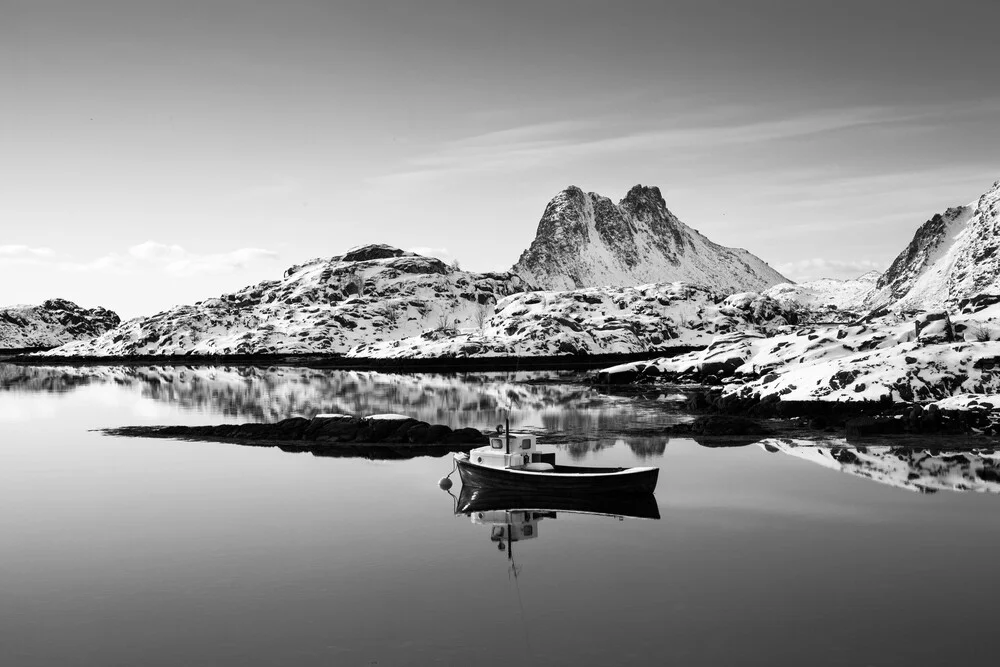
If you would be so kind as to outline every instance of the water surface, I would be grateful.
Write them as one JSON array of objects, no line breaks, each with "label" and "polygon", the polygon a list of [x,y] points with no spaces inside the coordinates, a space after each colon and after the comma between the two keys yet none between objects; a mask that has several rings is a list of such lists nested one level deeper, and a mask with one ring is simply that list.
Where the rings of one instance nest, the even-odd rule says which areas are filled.
[{"label": "water surface", "polygon": [[[630,424],[669,424],[685,417],[670,397],[610,398],[558,374],[408,376],[294,369],[22,368],[0,365],[0,664],[7,665],[631,665],[662,664],[915,665],[969,662],[988,656],[995,596],[992,575],[1000,541],[1000,505],[992,452],[916,460],[893,452],[865,451],[840,468],[824,453],[769,451],[762,446],[707,449],[688,439],[622,437]],[[236,445],[106,437],[90,429],[135,424],[271,421],[293,414],[404,412],[429,421],[488,427],[512,401],[515,425],[590,435],[584,443],[560,450],[583,465],[656,465],[662,469],[656,497],[659,521],[558,512],[537,522],[533,537],[512,544],[513,563],[492,539],[490,524],[454,512],[454,499],[435,485],[453,467],[446,457],[385,462],[325,458]]]}]

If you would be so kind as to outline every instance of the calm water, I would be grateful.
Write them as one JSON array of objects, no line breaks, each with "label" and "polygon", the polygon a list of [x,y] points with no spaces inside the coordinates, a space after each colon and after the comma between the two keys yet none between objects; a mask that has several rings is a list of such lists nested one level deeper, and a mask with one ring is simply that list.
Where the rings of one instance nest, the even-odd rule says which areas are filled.
[{"label": "calm water", "polygon": [[[958,665],[989,658],[998,588],[994,582],[1000,538],[1000,490],[994,456],[906,456],[869,449],[837,462],[827,451],[800,447],[773,453],[758,445],[714,450],[685,439],[634,437],[631,432],[684,418],[669,395],[633,399],[606,397],[558,375],[399,376],[291,369],[0,368],[0,665],[733,665]],[[131,424],[272,421],[292,414],[404,412],[426,420],[488,427],[510,400],[518,426],[577,434],[579,442],[560,450],[585,465],[656,465],[662,469],[656,496],[659,521],[556,512],[538,522],[532,537],[513,544],[513,565],[492,538],[489,522],[453,513],[454,499],[435,484],[453,466],[447,458],[386,462],[325,458],[236,445],[106,437],[90,429]]]}]

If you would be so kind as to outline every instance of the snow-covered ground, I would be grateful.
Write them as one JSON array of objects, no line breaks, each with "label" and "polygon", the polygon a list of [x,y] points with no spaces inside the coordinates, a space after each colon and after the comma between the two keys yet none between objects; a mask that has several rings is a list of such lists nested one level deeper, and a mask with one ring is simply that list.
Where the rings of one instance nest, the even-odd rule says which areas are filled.
[{"label": "snow-covered ground", "polygon": [[716,338],[706,349],[674,357],[621,365],[603,370],[604,378],[649,381],[697,381],[712,376],[711,382],[723,381],[722,393],[745,399],[795,401],[855,401],[930,402],[961,394],[1000,394],[1000,321],[980,315],[959,316],[953,321],[954,339],[948,340],[946,319],[933,319],[936,315],[922,316],[920,333],[912,320],[890,315],[865,324],[808,326],[770,336],[740,332]]},{"label": "snow-covered ground", "polygon": [[753,293],[743,293],[724,298],[711,290],[682,283],[669,283],[627,287],[608,287],[573,290],[519,293],[501,300],[481,329],[426,332],[420,335],[393,341],[362,344],[350,351],[349,356],[368,358],[420,358],[510,356],[540,356],[574,354],[624,354],[706,344],[719,334],[748,330],[770,330],[787,324],[784,311],[772,300]]},{"label": "snow-covered ground", "polygon": [[117,314],[101,307],[90,309],[83,308],[72,302],[62,299],[50,299],[39,305],[19,305],[0,308],[0,349],[45,348],[53,347],[70,342],[90,339],[106,332],[119,324],[120,320]]}]

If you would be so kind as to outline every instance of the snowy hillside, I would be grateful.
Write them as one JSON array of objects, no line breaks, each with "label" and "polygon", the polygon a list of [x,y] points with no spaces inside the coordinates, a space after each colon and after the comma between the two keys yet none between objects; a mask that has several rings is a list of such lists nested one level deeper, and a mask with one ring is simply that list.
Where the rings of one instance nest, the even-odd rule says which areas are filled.
[{"label": "snowy hillside", "polygon": [[69,342],[89,339],[104,333],[121,323],[117,313],[101,308],[85,309],[72,302],[61,299],[50,299],[37,306],[23,305],[0,308],[0,349],[49,348]]},{"label": "snowy hillside", "polygon": [[894,310],[915,310],[947,307],[954,310],[965,300],[986,294],[1000,295],[1000,215],[1000,180],[991,189],[970,205],[948,209],[944,214],[935,215],[918,229],[912,240],[879,280],[869,302],[870,307],[890,307]]},{"label": "snowy hillside", "polygon": [[567,188],[549,202],[539,223],[536,237],[511,270],[537,288],[555,290],[608,286],[628,286],[652,283],[681,281],[701,285],[725,293],[762,290],[772,285],[788,281],[763,261],[746,250],[727,248],[714,243],[682,222],[668,210],[658,188],[636,185],[617,206],[608,198],[573,187]]},{"label": "snowy hillside", "polygon": [[288,269],[282,279],[267,281],[230,294],[129,321],[91,341],[62,346],[47,353],[56,356],[177,355],[192,354],[342,353],[362,342],[389,340],[414,335],[434,326],[470,326],[498,300],[524,288],[523,280],[513,274],[478,274],[457,270],[437,260],[381,244],[354,249],[342,256],[318,259]]},{"label": "snowy hillside", "polygon": [[752,293],[735,294],[725,298],[706,288],[679,283],[610,287],[562,291],[529,292],[514,295],[500,301],[481,329],[425,332],[421,335],[400,340],[363,344],[351,351],[350,356],[388,358],[418,358],[632,353],[694,345],[705,345],[717,335],[734,331],[779,327],[789,323],[785,313],[774,300]]},{"label": "snowy hillside", "polygon": [[781,303],[783,307],[798,310],[802,321],[850,321],[855,319],[866,310],[865,305],[870,298],[881,275],[876,271],[872,271],[852,280],[822,279],[800,284],[782,283],[765,290],[763,294]]}]

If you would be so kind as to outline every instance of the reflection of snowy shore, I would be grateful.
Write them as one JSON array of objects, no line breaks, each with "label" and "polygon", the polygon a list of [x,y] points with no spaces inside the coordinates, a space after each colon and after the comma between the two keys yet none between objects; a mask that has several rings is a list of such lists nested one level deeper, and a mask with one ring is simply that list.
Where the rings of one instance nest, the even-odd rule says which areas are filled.
[{"label": "reflection of snowy shore", "polygon": [[941,490],[1000,494],[1000,452],[992,450],[962,451],[930,451],[926,449],[887,446],[857,447],[817,446],[806,440],[780,440],[770,439],[757,443],[768,451],[783,453],[827,467],[888,485],[924,493],[932,493]]},{"label": "reflection of snowy shore", "polygon": [[496,373],[453,375],[427,374],[411,375],[280,367],[55,366],[51,367],[0,365],[0,389],[13,392],[66,392],[82,386],[105,384],[197,412],[220,414],[238,419],[272,422],[294,415],[310,417],[323,413],[369,414],[402,413],[433,423],[446,423],[454,427],[490,428],[500,423],[507,408],[511,406],[511,426],[540,428],[549,431],[595,432],[614,431],[639,424],[674,423],[678,415],[656,404],[638,404],[635,400],[602,394],[562,373]]}]

